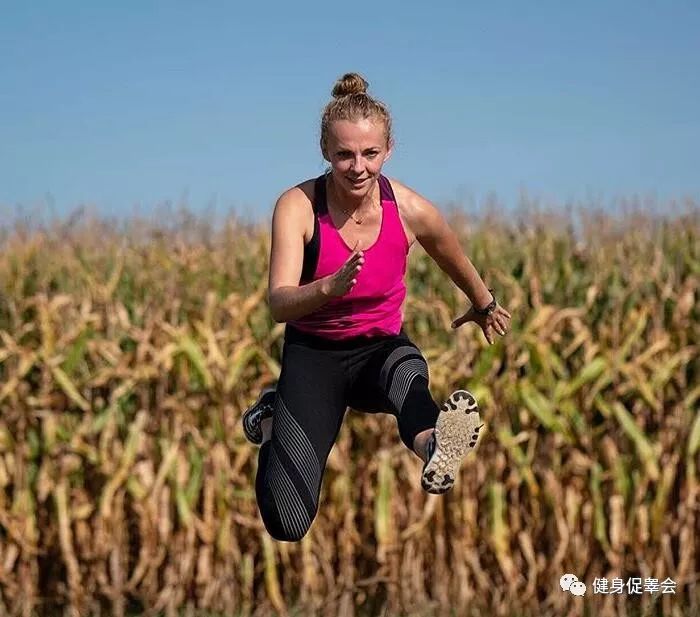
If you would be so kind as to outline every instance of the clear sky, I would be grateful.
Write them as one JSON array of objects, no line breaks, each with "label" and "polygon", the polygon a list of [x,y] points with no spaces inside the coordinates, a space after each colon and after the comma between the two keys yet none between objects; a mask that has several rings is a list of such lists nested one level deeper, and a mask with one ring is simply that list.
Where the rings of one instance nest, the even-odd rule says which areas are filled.
[{"label": "clear sky", "polygon": [[514,205],[520,190],[554,201],[654,194],[662,198],[700,195],[700,1],[679,2],[437,2],[430,9],[425,2],[121,2],[58,1],[15,3],[0,2],[0,205],[6,210],[48,202],[59,215],[90,203],[111,214],[145,213],[164,201],[187,202],[193,210],[211,209],[267,216],[280,191],[325,169],[318,147],[320,114],[335,80],[344,72],[360,71],[370,83],[370,92],[391,106],[398,146],[384,170],[439,204],[452,200],[480,201],[493,191],[508,205]]}]

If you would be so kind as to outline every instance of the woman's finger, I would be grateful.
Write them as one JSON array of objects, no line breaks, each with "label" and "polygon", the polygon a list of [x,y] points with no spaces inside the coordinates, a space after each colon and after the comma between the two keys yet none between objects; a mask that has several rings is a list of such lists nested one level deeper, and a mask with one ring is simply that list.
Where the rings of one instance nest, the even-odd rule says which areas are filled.
[{"label": "woman's finger", "polygon": [[504,321],[504,320],[500,318],[496,320],[498,333],[503,336],[507,333],[508,329],[507,325]]},{"label": "woman's finger", "polygon": [[486,324],[486,327],[494,331],[501,336],[505,336],[506,330],[498,320],[494,318],[494,319]]},{"label": "woman's finger", "polygon": [[345,270],[344,275],[347,277],[354,277],[361,269],[361,264],[348,264],[348,265]]}]

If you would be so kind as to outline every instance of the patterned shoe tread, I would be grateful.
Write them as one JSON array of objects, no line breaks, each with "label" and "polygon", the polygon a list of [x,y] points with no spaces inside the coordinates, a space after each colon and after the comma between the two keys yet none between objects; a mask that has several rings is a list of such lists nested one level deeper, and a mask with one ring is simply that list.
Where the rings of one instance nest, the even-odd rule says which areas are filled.
[{"label": "patterned shoe tread", "polygon": [[442,407],[436,423],[435,432],[435,450],[424,467],[421,482],[423,489],[432,494],[443,494],[452,488],[464,458],[468,453],[476,449],[479,439],[479,431],[483,426],[475,396],[464,390],[458,390],[451,395]]}]

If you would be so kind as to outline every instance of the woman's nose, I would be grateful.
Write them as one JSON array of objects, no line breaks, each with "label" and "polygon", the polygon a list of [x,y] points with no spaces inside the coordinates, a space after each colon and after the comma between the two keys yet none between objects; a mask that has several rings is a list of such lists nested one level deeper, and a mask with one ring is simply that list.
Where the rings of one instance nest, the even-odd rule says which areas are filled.
[{"label": "woman's nose", "polygon": [[362,157],[355,157],[352,162],[352,170],[357,173],[361,173],[363,170],[363,162]]}]

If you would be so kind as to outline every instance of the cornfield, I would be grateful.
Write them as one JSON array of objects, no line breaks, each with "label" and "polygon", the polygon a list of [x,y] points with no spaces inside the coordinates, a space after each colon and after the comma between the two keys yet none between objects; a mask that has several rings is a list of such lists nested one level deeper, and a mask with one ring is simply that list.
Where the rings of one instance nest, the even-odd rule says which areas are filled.
[{"label": "cornfield", "polygon": [[[513,217],[487,211],[474,220],[452,211],[450,221],[470,258],[513,317],[512,332],[490,347],[474,323],[451,332],[450,323],[469,303],[419,247],[411,255],[404,324],[429,361],[432,393],[439,402],[457,386],[476,393],[487,426],[478,454],[467,461],[453,491],[442,497],[424,494],[419,484],[421,461],[401,444],[393,417],[350,411],[326,469],[319,516],[300,544],[277,543],[266,534],[254,503],[257,450],[245,441],[240,422],[243,409],[278,376],[284,327],[271,321],[266,303],[269,229],[231,216],[219,225],[184,212],[161,224],[134,219],[119,226],[93,216],[35,226],[18,223],[0,229],[0,615],[225,615],[252,617],[272,614],[359,617],[366,615],[600,615],[700,615],[700,415],[700,309],[700,206],[693,203],[664,216],[633,208],[623,213],[530,209]],[[672,578],[676,593],[593,594],[590,583],[596,578]],[[561,591],[559,578],[570,571],[589,587],[584,598]]]}]

